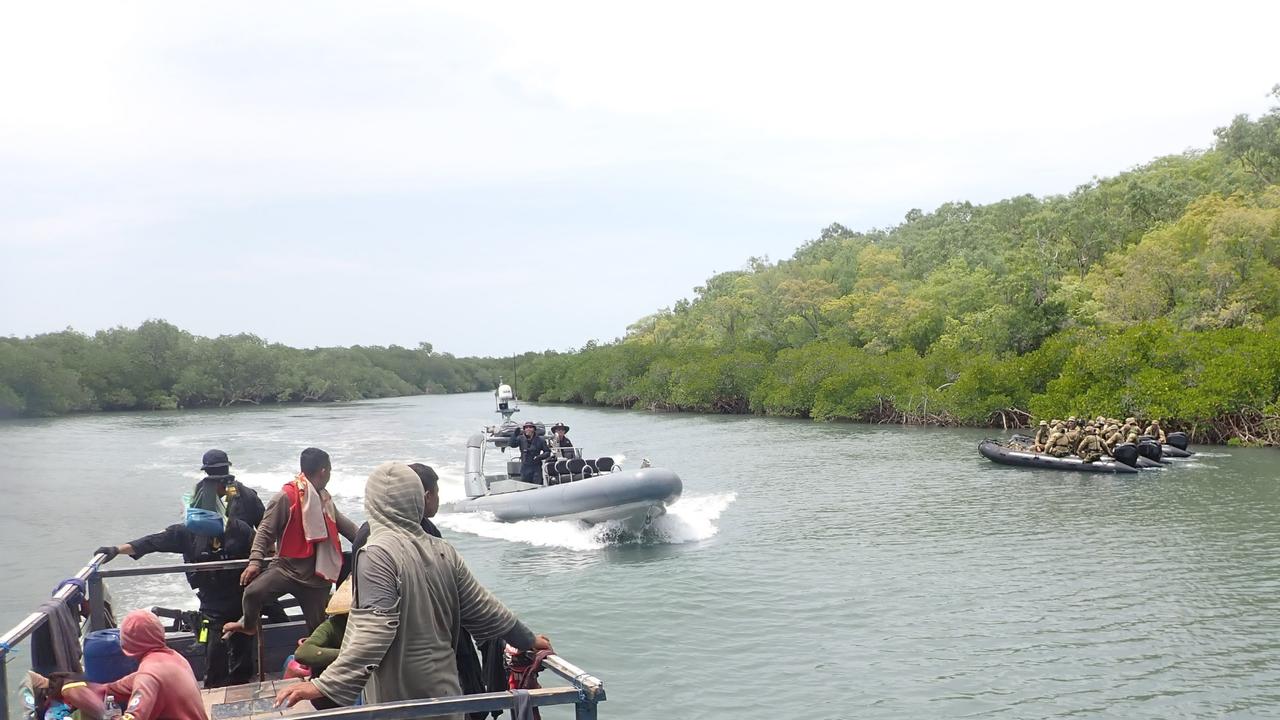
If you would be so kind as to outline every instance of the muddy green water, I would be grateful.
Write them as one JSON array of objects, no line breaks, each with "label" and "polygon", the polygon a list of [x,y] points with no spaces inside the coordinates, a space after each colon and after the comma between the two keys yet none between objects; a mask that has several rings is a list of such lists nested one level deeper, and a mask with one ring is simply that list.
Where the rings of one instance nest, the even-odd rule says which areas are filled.
[{"label": "muddy green water", "polygon": [[[980,432],[526,406],[523,417],[568,422],[572,438],[591,454],[623,455],[632,466],[643,457],[681,473],[686,493],[653,539],[622,543],[572,524],[537,522],[504,525],[468,517],[440,517],[441,526],[481,579],[567,657],[605,680],[610,700],[601,705],[601,718],[1041,718],[1050,717],[1161,718],[1280,717],[1280,452],[1203,447],[1193,460],[1135,476],[1108,477],[995,466],[976,454]],[[385,459],[428,462],[441,471],[446,499],[460,494],[464,438],[491,420],[489,396],[483,394],[299,407],[93,416],[0,423],[0,626],[14,624],[100,544],[125,541],[175,522],[204,450],[218,446],[230,452],[237,475],[269,496],[293,471],[300,448],[313,444],[328,449],[335,460],[334,493],[345,510],[360,517],[364,476]],[[195,605],[180,578],[148,578],[112,587],[119,605]],[[10,676],[29,659],[24,653],[8,668]]]}]

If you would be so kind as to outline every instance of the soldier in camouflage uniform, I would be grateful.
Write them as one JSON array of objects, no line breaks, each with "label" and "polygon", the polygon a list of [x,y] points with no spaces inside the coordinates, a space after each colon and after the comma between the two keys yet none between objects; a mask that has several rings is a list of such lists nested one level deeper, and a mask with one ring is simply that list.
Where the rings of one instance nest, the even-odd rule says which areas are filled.
[{"label": "soldier in camouflage uniform", "polygon": [[1079,443],[1083,436],[1083,432],[1074,416],[1068,418],[1066,434],[1070,448],[1075,448]]},{"label": "soldier in camouflage uniform", "polygon": [[1071,446],[1065,430],[1059,427],[1052,433],[1047,441],[1045,452],[1054,457],[1068,457],[1071,453]]},{"label": "soldier in camouflage uniform", "polygon": [[1121,428],[1122,433],[1127,437],[1129,436],[1131,430],[1136,432],[1139,428],[1137,426],[1138,424],[1136,418],[1132,417],[1127,417]]},{"label": "soldier in camouflage uniform", "polygon": [[1110,450],[1097,434],[1097,429],[1092,423],[1085,427],[1084,435],[1076,448],[1076,454],[1081,457],[1084,462],[1089,463],[1095,462],[1101,459],[1104,453],[1109,454]]},{"label": "soldier in camouflage uniform", "polygon": [[1047,420],[1040,420],[1034,438],[1033,450],[1036,452],[1043,452],[1051,432]]},{"label": "soldier in camouflage uniform", "polygon": [[1109,448],[1113,448],[1118,444],[1122,443],[1125,439],[1123,434],[1120,429],[1116,424],[1112,423],[1104,427],[1103,439]]},{"label": "soldier in camouflage uniform", "polygon": [[1158,419],[1153,419],[1150,425],[1145,429],[1144,434],[1153,437],[1158,442],[1162,444],[1166,443],[1167,439],[1166,435],[1160,424]]}]

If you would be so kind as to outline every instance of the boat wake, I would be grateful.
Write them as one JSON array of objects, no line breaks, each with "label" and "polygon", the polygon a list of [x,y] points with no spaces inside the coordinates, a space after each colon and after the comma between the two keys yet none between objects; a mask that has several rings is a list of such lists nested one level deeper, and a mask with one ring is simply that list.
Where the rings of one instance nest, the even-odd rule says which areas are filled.
[{"label": "boat wake", "polygon": [[719,532],[717,520],[737,496],[732,493],[703,496],[685,496],[667,509],[667,513],[639,534],[626,531],[620,524],[608,523],[590,526],[576,521],[532,520],[510,523],[496,521],[487,513],[440,514],[435,519],[439,526],[459,532],[542,547],[559,547],[572,550],[585,551],[626,544],[681,544],[709,539]]}]

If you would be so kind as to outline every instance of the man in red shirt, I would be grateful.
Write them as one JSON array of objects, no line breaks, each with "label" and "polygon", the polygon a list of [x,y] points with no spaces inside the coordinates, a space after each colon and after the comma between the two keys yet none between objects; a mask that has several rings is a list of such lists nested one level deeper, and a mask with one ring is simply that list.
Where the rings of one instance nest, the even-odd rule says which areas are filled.
[{"label": "man in red shirt", "polygon": [[[337,510],[326,488],[331,472],[331,462],[327,453],[317,448],[307,448],[301,454],[299,475],[285,485],[271,500],[255,537],[249,564],[241,575],[241,584],[246,586],[243,597],[242,620],[224,625],[224,635],[233,632],[256,634],[263,605],[290,593],[298,600],[309,629],[313,631],[323,622],[332,584],[337,580],[343,562],[339,535],[353,542],[357,531],[356,524]],[[262,570],[265,557],[274,546],[276,555],[267,571]]]}]

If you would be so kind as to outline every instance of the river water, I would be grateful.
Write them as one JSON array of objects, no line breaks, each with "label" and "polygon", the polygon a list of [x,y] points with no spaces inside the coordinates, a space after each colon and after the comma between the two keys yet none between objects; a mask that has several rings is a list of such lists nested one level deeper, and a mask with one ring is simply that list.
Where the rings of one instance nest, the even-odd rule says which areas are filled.
[{"label": "river water", "polygon": [[[601,707],[601,718],[1038,718],[1068,716],[1119,718],[1278,717],[1280,707],[1280,454],[1273,450],[1205,448],[1192,460],[1135,476],[1112,477],[995,466],[976,454],[980,431],[826,424],[763,418],[661,414],[527,405],[522,417],[565,422],[588,455],[611,455],[634,467],[643,457],[682,475],[686,493],[650,538],[621,542],[598,530],[554,521],[505,524],[445,515],[438,522],[479,577],[535,630],[550,635],[559,653],[605,680],[609,698]],[[205,449],[228,450],[238,477],[268,496],[296,471],[297,454],[307,444],[326,448],[336,463],[332,489],[342,509],[360,518],[363,478],[383,460],[424,461],[441,471],[445,499],[461,496],[463,448],[467,435],[493,420],[490,396],[475,393],[311,406],[88,416],[0,423],[0,572],[0,626],[13,625],[100,544],[124,542],[176,521]],[[180,577],[119,581],[111,587],[120,606],[195,606]],[[545,713],[550,718],[573,716],[562,707]]]}]

